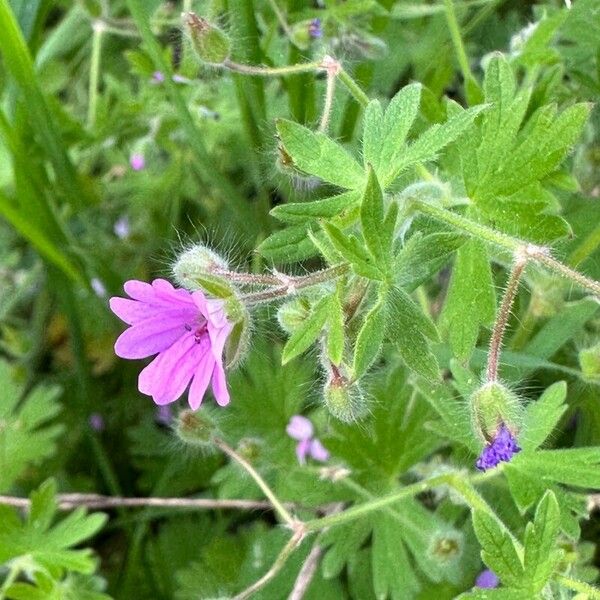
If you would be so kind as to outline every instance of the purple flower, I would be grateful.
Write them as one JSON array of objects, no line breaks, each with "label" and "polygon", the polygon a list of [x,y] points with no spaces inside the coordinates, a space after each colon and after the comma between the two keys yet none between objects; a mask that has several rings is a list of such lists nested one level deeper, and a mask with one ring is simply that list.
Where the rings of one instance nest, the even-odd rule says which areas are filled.
[{"label": "purple flower", "polygon": [[120,239],[124,239],[128,237],[130,233],[130,225],[129,220],[127,216],[122,216],[114,223],[113,230],[116,236]]},{"label": "purple flower", "polygon": [[318,17],[310,21],[308,29],[309,36],[313,38],[321,38],[323,34],[321,21]]},{"label": "purple flower", "polygon": [[330,455],[318,439],[313,437],[314,429],[310,420],[303,416],[299,415],[293,415],[286,428],[287,434],[292,438],[298,441],[296,448],[296,453],[299,463],[302,465],[306,464],[306,460],[307,456],[312,457],[315,461],[324,462],[328,460]]},{"label": "purple flower", "polygon": [[165,78],[164,74],[160,71],[155,71],[152,75],[151,82],[155,84],[160,84],[164,82]]},{"label": "purple flower", "polygon": [[105,423],[103,418],[101,414],[97,413],[92,413],[89,417],[88,422],[90,426],[93,430],[98,432],[103,431],[105,427]]},{"label": "purple flower", "polygon": [[156,404],[165,405],[178,399],[189,386],[188,403],[193,410],[197,410],[210,383],[217,403],[222,406],[228,404],[230,398],[226,383],[222,356],[225,343],[233,327],[226,317],[222,300],[208,300],[201,291],[190,292],[184,289],[176,289],[166,280],[156,279],[151,284],[134,280],[124,283],[124,289],[131,299],[116,297],[110,298],[110,308],[116,315],[130,326],[115,342],[115,353],[122,358],[137,359],[159,354],[139,375],[138,386],[140,392],[151,396]]},{"label": "purple flower", "polygon": [[499,580],[496,574],[492,571],[488,569],[484,569],[478,576],[475,582],[475,586],[481,588],[496,588],[499,584]]},{"label": "purple flower", "polygon": [[139,171],[145,169],[145,158],[143,154],[139,153],[135,153],[130,156],[130,164],[131,168],[135,171]]},{"label": "purple flower", "polygon": [[509,462],[514,455],[522,450],[518,445],[515,438],[503,422],[499,428],[493,440],[482,451],[476,463],[477,469],[484,471],[495,467],[501,462]]}]

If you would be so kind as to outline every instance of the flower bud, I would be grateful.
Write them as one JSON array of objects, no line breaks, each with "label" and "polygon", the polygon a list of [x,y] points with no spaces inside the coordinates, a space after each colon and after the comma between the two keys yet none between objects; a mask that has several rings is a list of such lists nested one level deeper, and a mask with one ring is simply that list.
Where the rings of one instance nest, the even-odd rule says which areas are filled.
[{"label": "flower bud", "polygon": [[523,408],[518,396],[505,386],[497,382],[488,382],[473,393],[470,402],[470,406],[474,431],[482,441],[487,442],[494,439],[501,425],[506,424],[512,428],[518,427],[521,421]]},{"label": "flower bud", "polygon": [[430,541],[427,552],[429,558],[438,563],[443,568],[451,565],[457,562],[463,554],[464,544],[464,539],[462,533],[456,530],[450,529],[445,529],[434,533]]},{"label": "flower bud", "polygon": [[590,382],[597,382],[600,378],[600,343],[599,343],[589,348],[584,349],[579,352],[578,358],[583,377]]},{"label": "flower bud", "polygon": [[297,23],[291,28],[291,38],[293,43],[299,48],[304,50],[308,48],[312,40],[320,38],[323,36],[323,32],[321,20],[317,18],[314,19],[304,20]]},{"label": "flower bud", "polygon": [[180,286],[192,291],[201,289],[218,298],[227,298],[234,295],[234,288],[227,280],[214,273],[223,270],[228,270],[228,264],[223,258],[202,244],[197,244],[181,254],[172,266],[173,277]]},{"label": "flower bud", "polygon": [[182,16],[185,31],[190,39],[196,54],[201,61],[210,64],[222,64],[229,58],[231,47],[229,39],[225,33],[220,29],[192,12],[184,12]]},{"label": "flower bud", "polygon": [[335,369],[324,386],[323,396],[326,407],[333,416],[346,423],[353,423],[365,417],[368,412],[368,408],[367,401],[363,392],[358,383],[352,383]]},{"label": "flower bud", "polygon": [[242,438],[239,443],[237,449],[237,453],[249,462],[252,463],[256,462],[260,455],[262,450],[263,443],[260,439],[254,438]]},{"label": "flower bud", "polygon": [[212,419],[208,416],[208,411],[205,410],[201,411],[184,410],[179,414],[175,430],[178,436],[183,442],[190,445],[207,449],[214,447],[213,441],[217,432],[216,426]]}]

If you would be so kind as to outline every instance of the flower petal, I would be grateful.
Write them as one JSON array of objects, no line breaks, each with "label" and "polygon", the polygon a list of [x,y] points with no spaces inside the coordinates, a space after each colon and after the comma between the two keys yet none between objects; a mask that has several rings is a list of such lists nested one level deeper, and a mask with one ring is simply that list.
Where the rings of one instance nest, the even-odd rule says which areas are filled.
[{"label": "flower petal", "polygon": [[197,410],[200,406],[209,384],[214,370],[215,362],[211,352],[207,350],[201,359],[196,368],[188,394],[188,401],[189,405],[192,410]]},{"label": "flower petal", "polygon": [[311,440],[310,449],[310,454],[313,459],[320,462],[325,462],[329,459],[330,455],[329,451],[323,446],[319,439],[315,438]]},{"label": "flower petal", "polygon": [[291,417],[286,429],[287,434],[292,438],[299,441],[309,439],[312,437],[314,429],[311,421],[307,418],[301,415],[295,415]]},{"label": "flower petal", "polygon": [[216,361],[213,370],[211,383],[213,394],[217,403],[221,406],[226,406],[230,400],[230,396],[227,387],[225,375],[222,362]]},{"label": "flower petal", "polygon": [[179,341],[163,352],[141,371],[138,381],[139,392],[152,396],[155,403],[160,405],[169,403],[179,398],[185,391],[202,357],[209,351],[208,340],[197,342],[191,333],[182,337]]},{"label": "flower petal", "polygon": [[116,341],[114,349],[116,354],[121,358],[134,359],[145,358],[166,350],[187,333],[185,323],[181,321],[180,316],[172,317],[157,316],[130,327],[120,335]]},{"label": "flower petal", "polygon": [[195,307],[182,306],[180,303],[170,308],[163,306],[159,306],[145,302],[118,297],[112,297],[109,302],[111,310],[122,320],[129,325],[134,325],[148,319],[163,315],[170,317],[179,315],[182,322],[192,322],[199,316]]},{"label": "flower petal", "polygon": [[306,460],[307,454],[309,453],[310,447],[310,439],[306,439],[298,442],[296,449],[296,454],[298,461],[301,465],[306,465]]}]

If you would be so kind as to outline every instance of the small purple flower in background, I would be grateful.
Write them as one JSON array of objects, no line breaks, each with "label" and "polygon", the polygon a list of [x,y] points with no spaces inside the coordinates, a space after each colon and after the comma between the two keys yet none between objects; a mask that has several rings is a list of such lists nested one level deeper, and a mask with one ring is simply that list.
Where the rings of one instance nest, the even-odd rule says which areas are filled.
[{"label": "small purple flower in background", "polygon": [[173,419],[173,414],[172,409],[170,405],[164,405],[156,407],[155,417],[155,421],[160,424],[166,426],[170,425]]},{"label": "small purple flower in background", "polygon": [[104,285],[100,279],[96,278],[91,278],[90,283],[92,289],[97,296],[104,299],[107,295],[107,291]]},{"label": "small purple flower in background", "polygon": [[120,239],[124,239],[128,237],[130,233],[130,225],[129,220],[127,216],[120,217],[114,224],[113,229],[116,236]]},{"label": "small purple flower in background", "polygon": [[97,413],[92,413],[89,417],[88,422],[90,426],[94,431],[99,432],[103,431],[105,428],[105,423],[103,418],[101,414]]},{"label": "small purple flower in background", "polygon": [[518,445],[515,438],[505,424],[502,424],[498,430],[493,440],[482,451],[475,465],[479,470],[484,471],[497,466],[501,462],[509,462],[514,455],[522,450]]},{"label": "small purple flower in background", "polygon": [[186,84],[191,83],[189,79],[179,74],[174,74],[172,77],[172,81],[176,83],[182,84]]},{"label": "small purple flower in background", "polygon": [[295,415],[291,417],[286,429],[287,434],[292,438],[298,441],[296,448],[296,453],[299,463],[302,465],[306,464],[306,460],[307,456],[312,457],[315,461],[324,462],[328,460],[330,455],[317,438],[313,437],[314,429],[310,420],[303,416],[299,415]]},{"label": "small purple flower in background", "polygon": [[164,74],[160,71],[155,71],[152,75],[151,82],[155,84],[160,84],[164,82],[165,78]]},{"label": "small purple flower in background", "polygon": [[131,168],[135,171],[139,171],[145,169],[145,158],[143,154],[139,153],[135,153],[130,156],[130,164]]},{"label": "small purple flower in background", "polygon": [[486,569],[479,574],[475,582],[475,586],[481,588],[487,589],[496,588],[500,584],[499,580],[497,576],[492,570]]},{"label": "small purple flower in background", "polygon": [[209,385],[218,404],[224,407],[229,401],[222,356],[225,343],[234,326],[228,321],[222,300],[208,300],[201,291],[190,292],[184,289],[176,289],[166,280],[156,279],[151,284],[134,280],[124,283],[124,289],[131,299],[116,297],[110,299],[110,309],[130,327],[120,335],[115,344],[115,353],[122,358],[139,359],[159,354],[151,363],[140,372],[138,383],[139,391],[152,397],[156,404],[165,405],[178,399],[189,386],[188,403],[193,410],[197,410]]},{"label": "small purple flower in background", "polygon": [[323,34],[321,20],[318,18],[316,18],[312,20],[311,19],[308,29],[309,36],[313,38],[321,38]]}]

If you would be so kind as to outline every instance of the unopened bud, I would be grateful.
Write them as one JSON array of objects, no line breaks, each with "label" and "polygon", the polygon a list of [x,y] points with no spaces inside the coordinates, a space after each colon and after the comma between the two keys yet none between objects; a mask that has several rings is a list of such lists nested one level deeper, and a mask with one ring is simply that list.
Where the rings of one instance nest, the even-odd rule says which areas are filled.
[{"label": "unopened bud", "polygon": [[239,443],[237,449],[237,453],[249,462],[254,463],[259,457],[261,453],[263,444],[261,440],[256,438],[242,438]]},{"label": "unopened bud", "polygon": [[203,62],[214,65],[224,63],[230,56],[231,45],[228,37],[222,30],[192,12],[186,12],[182,14],[182,18],[185,30],[199,59]]},{"label": "unopened bud", "polygon": [[234,295],[234,287],[225,279],[215,273],[228,270],[227,262],[219,255],[202,244],[198,244],[180,254],[172,267],[173,277],[178,284],[186,289],[193,290],[203,289],[213,296],[219,298],[226,298]]},{"label": "unopened bud", "polygon": [[495,382],[488,382],[473,393],[470,403],[473,427],[478,437],[484,442],[488,442],[494,439],[500,427],[505,424],[511,429],[518,429],[522,419],[523,406],[518,396],[501,383]]},{"label": "unopened bud", "polygon": [[463,554],[464,544],[464,539],[462,533],[456,530],[446,529],[447,530],[438,531],[434,533],[429,544],[427,554],[432,560],[440,564],[441,567],[445,567],[457,562]]},{"label": "unopened bud", "polygon": [[178,436],[181,440],[187,444],[207,449],[214,448],[214,439],[217,432],[216,426],[212,419],[208,416],[208,411],[200,411],[184,410],[179,415],[175,429]]},{"label": "unopened bud", "polygon": [[324,387],[323,394],[325,404],[331,414],[338,419],[346,423],[353,423],[365,417],[368,412],[368,407],[366,398],[359,384],[349,382],[347,378],[339,373],[336,369],[330,377]]},{"label": "unopened bud", "polygon": [[593,382],[597,382],[600,378],[600,343],[599,343],[591,347],[580,351],[578,357],[580,366],[584,379]]}]

